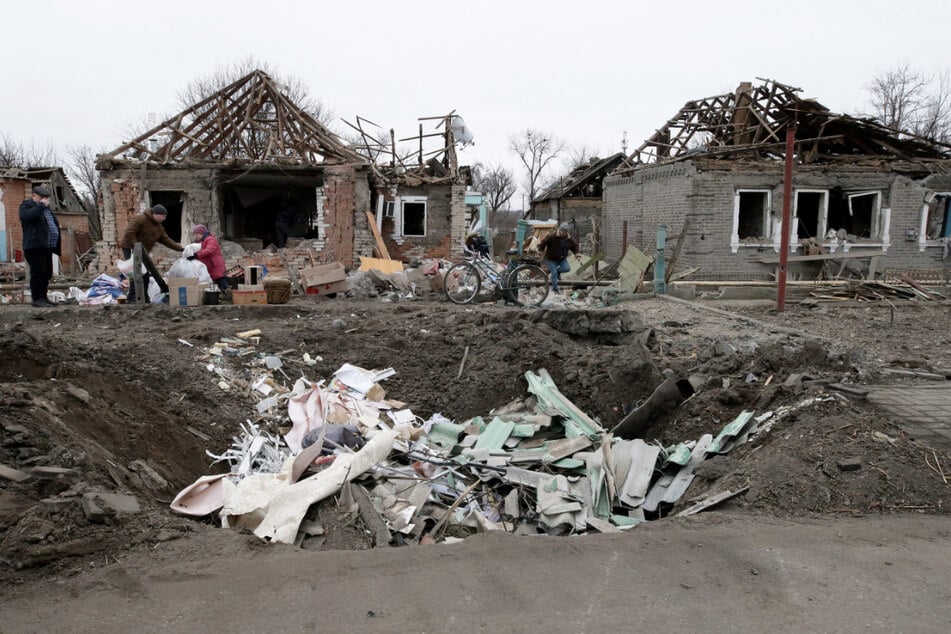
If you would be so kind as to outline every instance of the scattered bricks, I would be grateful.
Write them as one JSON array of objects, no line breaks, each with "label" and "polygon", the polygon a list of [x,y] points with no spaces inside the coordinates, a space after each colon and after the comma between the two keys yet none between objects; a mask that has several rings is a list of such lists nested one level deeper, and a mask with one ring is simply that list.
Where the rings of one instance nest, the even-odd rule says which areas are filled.
[{"label": "scattered bricks", "polygon": [[55,514],[66,510],[77,503],[77,498],[73,497],[52,497],[41,500],[40,503],[47,512]]},{"label": "scattered bricks", "polygon": [[58,476],[62,476],[67,477],[77,475],[77,472],[73,469],[54,466],[38,466],[30,469],[31,474],[38,478],[47,479],[54,479]]},{"label": "scattered bricks", "polygon": [[131,471],[140,475],[147,486],[156,489],[163,489],[168,488],[169,484],[162,476],[143,460],[135,460],[128,465]]},{"label": "scattered bricks", "polygon": [[107,519],[115,516],[120,513],[138,513],[141,509],[136,498],[130,495],[100,492],[88,492],[83,494],[82,507],[87,521],[94,523],[105,523]]},{"label": "scattered bricks", "polygon": [[69,395],[86,404],[89,404],[91,400],[90,394],[85,390],[79,387],[69,384],[65,387],[65,390]]},{"label": "scattered bricks", "polygon": [[857,471],[861,469],[863,465],[862,460],[858,458],[847,458],[836,461],[836,464],[840,471]]}]

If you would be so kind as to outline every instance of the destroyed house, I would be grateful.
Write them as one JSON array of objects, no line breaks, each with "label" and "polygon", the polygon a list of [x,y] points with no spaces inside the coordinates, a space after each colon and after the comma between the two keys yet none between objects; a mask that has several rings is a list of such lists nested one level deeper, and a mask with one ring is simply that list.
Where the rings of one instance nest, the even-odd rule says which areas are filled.
[{"label": "destroyed house", "polygon": [[371,185],[372,208],[385,253],[394,259],[409,261],[422,258],[455,258],[461,256],[469,210],[465,200],[466,188],[472,183],[470,167],[458,165],[456,145],[471,143],[471,137],[461,117],[452,112],[447,115],[419,118],[421,122],[435,122],[435,130],[426,133],[421,123],[418,136],[400,139],[411,143],[409,151],[397,149],[395,135],[389,145],[378,140],[380,135],[367,128],[366,123],[378,127],[362,117],[357,117],[355,123],[345,122],[361,135],[361,142],[355,146],[378,159],[372,166]]},{"label": "destroyed house", "polygon": [[542,219],[552,219],[573,224],[577,235],[581,236],[594,232],[602,214],[603,180],[621,164],[626,157],[622,152],[604,159],[596,158],[576,167],[566,175],[556,180],[540,195],[531,202],[531,217]]},{"label": "destroyed house", "polygon": [[742,83],[734,93],[691,101],[626,159],[604,182],[603,243],[607,257],[618,259],[630,244],[648,253],[655,252],[657,227],[667,225],[667,262],[680,270],[699,268],[695,277],[713,279],[773,279],[780,248],[783,204],[786,129],[795,125],[790,228],[790,272],[813,280],[836,255],[862,276],[874,277],[876,272],[910,270],[940,273],[951,233],[951,147],[883,126],[875,120],[833,113],[816,101],[799,97],[798,90],[772,80],[758,84]]},{"label": "destroyed house", "polygon": [[22,262],[22,228],[19,218],[19,205],[31,196],[33,186],[46,185],[51,190],[50,205],[60,223],[61,233],[61,256],[54,259],[54,270],[58,273],[76,273],[81,270],[85,258],[92,247],[92,240],[90,236],[90,216],[63,169],[59,167],[24,168],[0,168],[0,262]]},{"label": "destroyed house", "polygon": [[103,253],[118,254],[117,245],[132,215],[160,203],[169,210],[165,231],[176,241],[189,241],[192,225],[203,223],[215,234],[234,241],[253,251],[276,242],[275,223],[281,213],[291,220],[292,236],[312,239],[316,259],[352,265],[357,254],[370,254],[374,243],[365,212],[370,206],[370,161],[354,151],[306,111],[293,103],[267,74],[257,70],[218,91],[111,152],[97,157],[97,167],[101,174]]}]

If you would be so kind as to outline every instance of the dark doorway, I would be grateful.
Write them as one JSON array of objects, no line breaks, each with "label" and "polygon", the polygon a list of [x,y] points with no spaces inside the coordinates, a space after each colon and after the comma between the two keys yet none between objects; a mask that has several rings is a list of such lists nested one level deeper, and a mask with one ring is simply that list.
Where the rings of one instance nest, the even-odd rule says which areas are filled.
[{"label": "dark doorway", "polygon": [[150,207],[159,204],[163,205],[168,210],[168,215],[163,224],[166,232],[172,240],[181,243],[183,233],[182,220],[185,196],[183,191],[150,191]]}]

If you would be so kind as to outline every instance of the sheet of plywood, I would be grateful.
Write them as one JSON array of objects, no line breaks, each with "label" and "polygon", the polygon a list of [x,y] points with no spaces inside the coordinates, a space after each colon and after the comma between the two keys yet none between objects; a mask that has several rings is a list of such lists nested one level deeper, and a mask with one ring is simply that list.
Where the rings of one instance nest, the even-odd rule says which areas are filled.
[{"label": "sheet of plywood", "polygon": [[627,290],[636,290],[639,286],[647,269],[654,260],[633,246],[628,246],[627,251],[624,256],[620,261],[618,265],[619,284],[622,289]]},{"label": "sheet of plywood", "polygon": [[358,270],[365,271],[374,270],[389,274],[403,271],[403,265],[401,261],[397,260],[392,260],[360,256],[361,264]]}]

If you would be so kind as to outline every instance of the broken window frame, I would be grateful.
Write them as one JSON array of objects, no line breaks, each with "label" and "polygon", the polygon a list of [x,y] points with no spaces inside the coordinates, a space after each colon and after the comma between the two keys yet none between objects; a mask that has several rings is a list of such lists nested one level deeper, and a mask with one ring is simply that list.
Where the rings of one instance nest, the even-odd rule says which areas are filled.
[{"label": "broken window frame", "polygon": [[[426,237],[428,226],[428,200],[426,196],[407,196],[398,198],[396,208],[399,217],[394,219],[394,224],[400,237]],[[405,207],[407,203],[412,204],[423,204],[422,233],[414,233],[410,234],[405,232],[405,222],[406,220]]]},{"label": "broken window frame", "polygon": [[[778,232],[773,226],[775,222],[772,212],[772,189],[766,188],[758,189],[735,189],[734,194],[733,221],[731,239],[731,251],[737,254],[739,247],[772,247],[777,250],[779,249]],[[761,236],[757,242],[755,238],[739,238],[739,229],[741,197],[745,193],[766,194],[766,203],[763,212],[764,216],[763,221],[765,236]]]},{"label": "broken window frame", "polygon": [[[946,242],[951,240],[951,191],[934,191],[929,194],[929,200],[922,205],[917,239],[919,252],[923,252],[927,247],[943,248]],[[942,226],[942,232],[946,236],[935,238],[929,238],[927,234],[930,204],[933,199],[940,197],[945,198],[945,216]]]},{"label": "broken window frame", "polygon": [[[825,247],[829,248],[830,252],[835,252],[840,245],[844,252],[848,252],[852,246],[858,245],[864,247],[877,246],[887,251],[890,244],[890,208],[882,206],[883,195],[881,190],[863,190],[861,191],[845,191],[848,202],[850,216],[853,212],[852,207],[853,200],[858,197],[874,195],[875,201],[872,211],[870,237],[862,237],[852,242],[844,241],[834,237],[823,237],[821,244]],[[824,221],[827,235],[834,228],[829,226],[828,209]]]},{"label": "broken window frame", "polygon": [[791,251],[795,251],[800,247],[798,234],[799,220],[799,193],[812,194],[821,194],[823,201],[817,220],[816,235],[816,239],[820,244],[824,242],[827,231],[828,214],[829,206],[829,189],[804,188],[800,189],[794,189],[793,204],[790,234],[790,239]]}]

